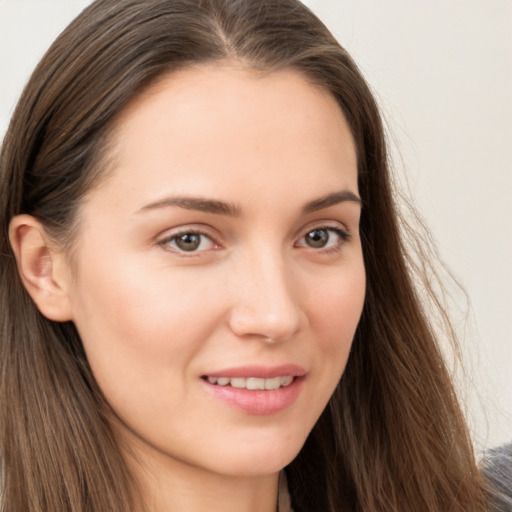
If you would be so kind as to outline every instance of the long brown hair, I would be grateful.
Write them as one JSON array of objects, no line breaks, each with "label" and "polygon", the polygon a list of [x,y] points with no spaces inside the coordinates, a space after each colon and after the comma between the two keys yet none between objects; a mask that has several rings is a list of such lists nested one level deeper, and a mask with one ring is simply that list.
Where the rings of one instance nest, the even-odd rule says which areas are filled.
[{"label": "long brown hair", "polygon": [[70,246],[79,227],[77,212],[81,200],[105,173],[111,128],[123,107],[157,78],[187,65],[230,59],[267,72],[291,67],[335,96],[351,128],[358,154],[359,188],[363,203],[361,232],[367,277],[366,301],[346,370],[331,400],[297,458],[286,469],[294,508],[299,512],[379,511],[466,512],[482,510],[481,484],[468,433],[443,358],[412,281],[389,177],[385,138],[378,109],[369,88],[351,58],[316,17],[297,0],[97,0],[61,34],[38,65],[24,91],[5,136],[0,163],[0,416],[1,510],[7,512],[86,512],[138,510],[137,493],[109,424],[109,412],[88,365],[74,324],[53,322],[41,315],[22,285],[7,234],[11,217],[24,212],[37,217],[53,238]]}]

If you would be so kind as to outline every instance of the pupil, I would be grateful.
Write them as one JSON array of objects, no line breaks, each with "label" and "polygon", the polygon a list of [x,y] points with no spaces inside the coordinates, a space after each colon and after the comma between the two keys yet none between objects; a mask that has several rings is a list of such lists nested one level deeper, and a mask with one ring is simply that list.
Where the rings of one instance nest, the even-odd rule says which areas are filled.
[{"label": "pupil", "polygon": [[309,246],[315,248],[320,248],[325,246],[328,240],[328,234],[326,230],[322,229],[318,229],[310,232],[306,235],[306,241]]},{"label": "pupil", "polygon": [[192,233],[188,233],[179,236],[176,241],[177,246],[181,249],[185,251],[194,251],[199,247],[200,243],[200,235]]}]

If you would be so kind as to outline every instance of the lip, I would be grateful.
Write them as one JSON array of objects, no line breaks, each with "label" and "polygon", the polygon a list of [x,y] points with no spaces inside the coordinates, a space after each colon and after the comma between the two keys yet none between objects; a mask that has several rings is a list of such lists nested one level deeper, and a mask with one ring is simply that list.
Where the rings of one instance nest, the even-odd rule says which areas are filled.
[{"label": "lip", "polygon": [[[207,374],[201,379],[207,391],[222,402],[247,414],[260,416],[276,414],[292,406],[299,396],[307,372],[300,366],[287,364],[273,367],[255,366],[248,366],[225,369]],[[291,376],[295,378],[290,385],[273,390],[251,390],[211,384],[204,377],[222,377],[245,378],[253,377],[260,378],[272,378],[280,376]]]},{"label": "lip", "polygon": [[258,378],[272,378],[282,376],[302,377],[306,375],[306,370],[300,366],[293,364],[286,364],[282,365],[269,367],[257,365],[252,365],[223,369],[219,371],[210,372],[204,375],[207,377],[222,377],[245,378],[253,377]]}]

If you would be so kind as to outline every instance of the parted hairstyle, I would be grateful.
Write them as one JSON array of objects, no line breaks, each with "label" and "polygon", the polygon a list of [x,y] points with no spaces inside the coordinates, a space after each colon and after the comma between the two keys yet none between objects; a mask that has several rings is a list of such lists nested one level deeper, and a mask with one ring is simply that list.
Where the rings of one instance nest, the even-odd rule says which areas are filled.
[{"label": "parted hairstyle", "polygon": [[329,403],[296,459],[285,469],[295,512],[446,512],[473,512],[484,509],[482,486],[466,425],[435,335],[423,307],[423,298],[414,285],[389,173],[385,137],[378,107],[365,81],[351,58],[325,27],[305,6],[295,0],[97,0],[82,12],[55,41],[33,73],[19,101],[3,143],[0,164],[0,512],[128,512],[144,508],[111,426],[112,413],[93,377],[74,323],[51,321],[41,314],[22,284],[7,234],[12,217],[25,212],[41,221],[49,237],[70,251],[80,231],[79,207],[86,194],[101,181],[107,170],[110,137],[116,118],[126,105],[157,79],[185,66],[227,60],[266,72],[283,69],[297,69],[309,82],[326,90],[337,100],[349,125],[357,151],[359,190],[363,204],[360,228],[367,279],[365,304],[346,369]]}]

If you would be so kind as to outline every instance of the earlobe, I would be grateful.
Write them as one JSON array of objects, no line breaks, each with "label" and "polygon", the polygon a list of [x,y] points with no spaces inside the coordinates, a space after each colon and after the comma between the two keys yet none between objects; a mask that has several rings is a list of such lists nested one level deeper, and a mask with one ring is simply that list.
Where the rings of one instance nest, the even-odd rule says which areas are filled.
[{"label": "earlobe", "polygon": [[63,253],[58,251],[47,235],[43,226],[38,220],[29,215],[18,215],[11,220],[9,234],[11,245],[15,254],[18,268],[23,284],[43,315],[53,321],[66,321],[72,319],[70,299],[68,294],[67,263]]}]

